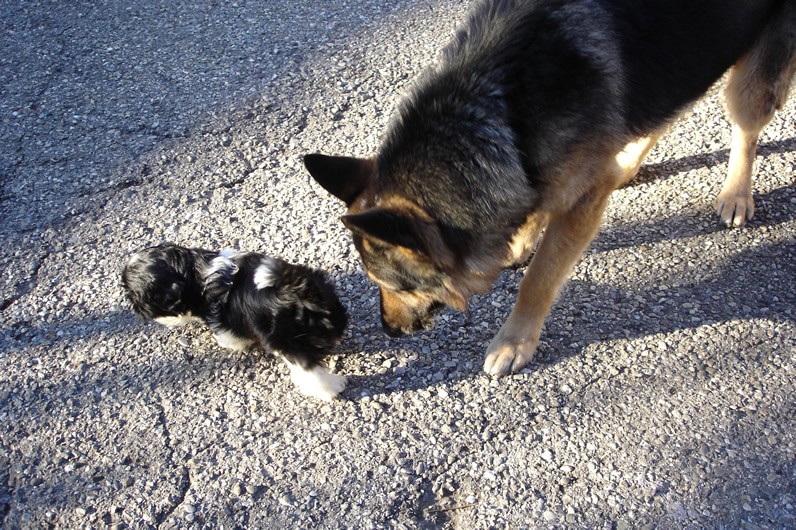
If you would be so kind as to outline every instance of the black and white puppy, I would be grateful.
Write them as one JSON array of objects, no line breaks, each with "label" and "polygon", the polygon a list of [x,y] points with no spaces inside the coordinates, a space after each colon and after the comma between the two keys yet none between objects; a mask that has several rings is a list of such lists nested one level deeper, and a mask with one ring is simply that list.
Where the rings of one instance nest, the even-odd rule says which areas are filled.
[{"label": "black and white puppy", "polygon": [[218,343],[223,347],[244,351],[255,343],[281,357],[289,367],[292,380],[301,393],[329,401],[345,388],[346,377],[329,373],[322,364],[323,357],[338,344],[347,323],[347,315],[330,282],[322,272],[257,253],[225,250],[221,253],[164,243],[135,253],[129,259],[122,270],[122,284],[135,312],[141,316],[168,326],[180,325],[195,319],[203,320],[213,332]]}]

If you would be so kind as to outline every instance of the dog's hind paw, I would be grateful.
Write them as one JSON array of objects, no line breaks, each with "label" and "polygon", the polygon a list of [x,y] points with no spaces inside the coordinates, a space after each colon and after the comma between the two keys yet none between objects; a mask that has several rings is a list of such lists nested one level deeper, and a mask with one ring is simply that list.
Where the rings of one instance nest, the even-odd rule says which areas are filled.
[{"label": "dog's hind paw", "polygon": [[487,374],[495,376],[505,375],[511,372],[515,372],[520,370],[532,360],[536,352],[537,340],[517,341],[506,341],[502,340],[499,333],[492,342],[488,349],[484,364],[484,370]]}]

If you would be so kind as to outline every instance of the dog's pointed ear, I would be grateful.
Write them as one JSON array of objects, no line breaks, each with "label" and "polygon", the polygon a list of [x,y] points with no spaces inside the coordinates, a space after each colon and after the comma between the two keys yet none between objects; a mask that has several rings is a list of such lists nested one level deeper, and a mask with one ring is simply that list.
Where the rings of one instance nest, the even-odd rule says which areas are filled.
[{"label": "dog's pointed ear", "polygon": [[345,203],[348,208],[360,193],[365,189],[375,176],[376,164],[374,159],[363,159],[359,158],[330,156],[319,154],[308,154],[304,156],[304,164],[312,177],[327,191]]},{"label": "dog's pointed ear", "polygon": [[445,268],[451,268],[455,262],[454,253],[444,241],[438,224],[433,219],[425,219],[414,213],[379,208],[375,208],[358,214],[342,216],[342,220],[345,226],[354,232],[385,243],[405,248],[420,255],[439,266]]}]

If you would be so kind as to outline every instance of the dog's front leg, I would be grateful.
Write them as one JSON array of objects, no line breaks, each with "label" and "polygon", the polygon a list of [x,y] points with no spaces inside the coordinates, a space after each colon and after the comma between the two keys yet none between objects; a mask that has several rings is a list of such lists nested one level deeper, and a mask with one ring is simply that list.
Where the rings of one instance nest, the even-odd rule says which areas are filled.
[{"label": "dog's front leg", "polygon": [[588,196],[565,214],[553,217],[549,224],[538,249],[526,271],[520,286],[518,298],[510,315],[489,346],[483,370],[492,375],[503,375],[520,369],[533,359],[538,343],[544,321],[561,286],[566,280],[570,271],[597,232],[609,193],[600,192]]}]

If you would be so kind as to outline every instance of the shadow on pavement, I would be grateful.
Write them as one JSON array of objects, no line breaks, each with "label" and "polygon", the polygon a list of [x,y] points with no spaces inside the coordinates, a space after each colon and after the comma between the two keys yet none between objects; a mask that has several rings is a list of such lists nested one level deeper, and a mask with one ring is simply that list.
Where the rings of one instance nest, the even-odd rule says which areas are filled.
[{"label": "shadow on pavement", "polygon": [[[720,264],[702,281],[675,286],[662,291],[656,287],[641,291],[619,289],[610,285],[572,280],[564,288],[549,317],[541,341],[547,345],[530,368],[535,371],[581,353],[588,344],[621,338],[631,339],[656,334],[668,334],[676,331],[736,320],[766,319],[791,321],[796,303],[796,294],[791,287],[796,284],[796,240],[775,245],[768,245],[737,253],[728,262]],[[402,383],[383,392],[415,390],[481,375],[481,358],[469,359],[457,358],[455,353],[441,351],[422,355],[406,367]],[[468,318],[474,325],[467,326],[470,341],[484,343],[484,350],[498,326],[478,327],[476,323],[502,321],[506,315],[497,313],[491,305],[484,304]],[[437,383],[412,378],[413,367],[430,365],[435,369],[448,371],[446,377]],[[389,374],[353,377],[357,386],[364,389],[373,388],[373,382],[382,382]],[[472,371],[443,367],[446,360],[471,361]],[[574,317],[573,326],[577,331],[575,338],[561,329],[561,323],[568,317]],[[641,312],[629,313],[634,306],[622,302],[639,298],[643,300]],[[658,221],[667,225],[678,222],[675,218]],[[515,276],[511,289],[515,293],[519,276]],[[696,301],[700,301],[694,310],[684,309]],[[585,303],[589,306],[588,314],[581,310]],[[574,348],[565,346],[574,342],[579,345]],[[368,348],[359,355],[368,355]],[[637,241],[624,246],[642,243]],[[393,343],[399,350],[401,345]]]},{"label": "shadow on pavement", "polygon": [[[641,165],[638,176],[629,182],[625,187],[634,187],[645,183],[668,178],[678,174],[704,168],[711,167],[729,162],[730,149],[723,149],[674,159],[667,159],[661,162]],[[771,154],[786,153],[796,151],[796,138],[789,138],[784,140],[773,141],[760,144],[757,151],[758,159]]]}]

